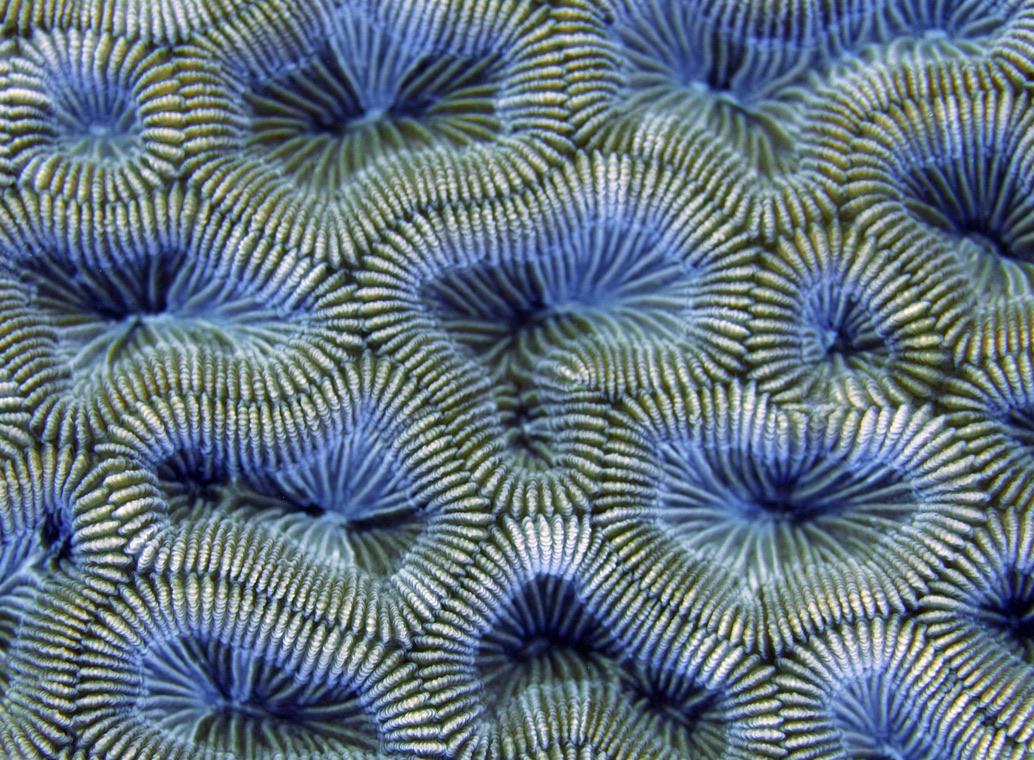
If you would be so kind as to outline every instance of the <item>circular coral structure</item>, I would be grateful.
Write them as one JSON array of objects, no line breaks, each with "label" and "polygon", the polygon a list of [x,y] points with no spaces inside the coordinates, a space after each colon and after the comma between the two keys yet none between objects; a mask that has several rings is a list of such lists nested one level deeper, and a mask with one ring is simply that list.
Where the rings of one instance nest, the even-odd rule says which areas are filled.
[{"label": "circular coral structure", "polygon": [[922,601],[920,618],[934,647],[949,660],[981,705],[1012,738],[1031,746],[1034,741],[1034,573],[1034,525],[1031,520],[1030,507],[1007,510],[1004,514],[991,516],[986,527],[975,536],[963,555],[935,581]]},{"label": "circular coral structure", "polygon": [[[72,204],[61,209],[78,222],[112,224],[91,239],[77,240],[62,234],[69,226],[48,228],[37,220],[49,212],[41,200],[17,206],[17,214],[32,226],[18,248],[7,252],[0,266],[0,288],[7,292],[3,310],[15,339],[2,349],[15,380],[26,390],[35,425],[45,430],[57,427],[66,415],[91,415],[90,428],[118,416],[123,394],[144,396],[145,403],[162,394],[161,386],[178,377],[186,379],[181,368],[199,361],[222,376],[224,382],[266,376],[273,382],[292,365],[307,364],[321,371],[358,345],[344,278],[309,257],[266,241],[260,229],[245,226],[178,189],[141,204],[92,208]],[[147,226],[125,235],[118,229],[126,221]]]},{"label": "circular coral structure", "polygon": [[841,147],[828,146],[829,150],[845,150],[852,156],[850,165],[831,173],[842,186],[847,210],[868,234],[879,236],[902,250],[943,249],[946,266],[957,271],[971,310],[979,312],[1001,302],[1030,301],[1033,214],[1030,205],[1032,181],[1030,112],[1027,96],[1001,87],[988,70],[980,67],[942,66],[922,68],[913,73],[876,72],[853,83],[866,94],[852,102],[844,111],[855,111],[827,133],[836,135]]},{"label": "circular coral structure", "polygon": [[192,524],[225,521],[258,527],[291,545],[307,563],[347,577],[357,573],[386,588],[391,620],[402,631],[410,630],[433,611],[447,593],[442,578],[474,551],[476,540],[488,518],[488,507],[455,457],[456,446],[440,416],[430,411],[431,401],[397,368],[365,358],[356,364],[343,366],[336,414],[293,447],[285,440],[271,442],[264,467],[245,462],[222,441],[212,445],[187,431],[172,431],[129,455],[153,472],[160,500],[153,518],[165,536],[156,536],[157,545]]},{"label": "circular coral structure", "polygon": [[813,226],[777,243],[776,255],[763,258],[757,277],[748,360],[761,390],[789,400],[815,400],[873,398],[885,404],[927,398],[942,379],[947,360],[935,319],[950,308],[947,294],[937,289],[938,271],[928,266],[921,276],[912,276],[872,241],[860,239],[855,231],[832,227]]},{"label": "circular coral structure", "polygon": [[[76,674],[74,690],[69,699],[77,744],[92,755],[121,757],[220,758],[229,755],[242,758],[374,757],[421,744],[409,728],[393,724],[402,702],[411,713],[420,700],[408,666],[395,647],[367,638],[342,619],[332,625],[315,610],[315,597],[286,599],[281,590],[215,573],[200,575],[185,569],[181,574],[140,575],[109,598],[73,597],[69,604],[84,611],[80,641],[59,666]],[[319,581],[289,566],[285,570],[302,587]],[[251,614],[258,614],[259,625],[247,623]],[[259,551],[255,559],[271,559]]]},{"label": "circular coral structure", "polygon": [[360,579],[331,576],[308,565],[288,544],[259,529],[226,520],[191,523],[143,555],[130,578],[75,574],[42,605],[23,631],[17,656],[17,678],[8,697],[29,718],[17,739],[28,757],[55,757],[75,742],[99,757],[266,758],[377,758],[399,754],[435,755],[442,747],[424,726],[429,718],[410,666],[383,627],[376,590]]},{"label": "circular coral structure", "polygon": [[1004,52],[1008,43],[1022,39],[1025,22],[1018,2],[840,2],[823,4],[809,0],[760,0],[735,4],[698,0],[610,0],[604,7],[597,44],[606,47],[609,65],[596,72],[598,88],[607,92],[608,106],[596,109],[579,137],[610,142],[640,123],[662,120],[661,133],[701,127],[734,152],[758,178],[769,180],[797,172],[803,158],[801,132],[808,130],[811,110],[820,102],[830,81],[875,59],[899,57],[917,61],[980,56],[989,51]]},{"label": "circular coral structure", "polygon": [[650,603],[626,587],[609,600],[598,596],[596,574],[600,558],[598,541],[583,522],[528,518],[520,522],[507,520],[485,545],[461,580],[459,587],[426,635],[415,640],[416,657],[441,686],[435,687],[431,702],[447,724],[456,726],[447,739],[453,752],[515,752],[531,740],[524,721],[533,705],[553,705],[537,739],[541,750],[552,749],[577,733],[586,748],[602,749],[601,737],[586,737],[579,713],[563,705],[572,695],[612,705],[614,721],[600,730],[665,757],[707,756],[758,757],[777,756],[780,733],[771,686],[764,683],[772,674],[759,660],[699,629],[681,631],[686,650],[694,656],[676,662],[665,657],[663,648],[653,649],[651,632],[639,641],[626,624],[648,610]]},{"label": "circular coral structure", "polygon": [[[367,328],[377,349],[415,367],[457,366],[491,381],[496,420],[492,437],[505,443],[492,470],[524,471],[533,479],[560,477],[556,487],[570,494],[562,458],[568,457],[567,470],[591,471],[602,427],[562,437],[564,405],[580,426],[601,413],[593,394],[570,389],[567,380],[550,367],[577,347],[603,347],[626,340],[665,344],[696,353],[700,379],[727,375],[741,366],[747,285],[740,277],[753,252],[748,239],[714,204],[702,203],[690,215],[674,216],[681,197],[695,189],[630,161],[594,159],[551,178],[548,191],[416,220],[377,245],[358,276]],[[584,507],[586,496],[576,494],[556,497],[554,502]],[[573,444],[567,451],[542,439],[546,430]]]},{"label": "circular coral structure", "polygon": [[943,401],[975,455],[987,489],[995,497],[995,503],[1003,507],[1026,504],[1034,494],[1034,466],[1031,462],[1034,444],[1034,390],[1029,379],[1033,361],[1028,352],[989,358],[982,363],[962,367],[958,377],[952,380]]},{"label": "circular coral structure", "polygon": [[1,82],[7,103],[0,129],[7,146],[9,180],[21,189],[52,193],[71,199],[96,202],[133,200],[161,188],[178,174],[183,155],[185,103],[178,90],[175,64],[167,51],[125,38],[90,32],[37,32],[19,42],[8,63],[9,72]]},{"label": "circular coral structure", "polygon": [[[750,388],[735,387],[648,397],[627,403],[628,427],[613,436],[597,519],[631,575],[640,575],[644,556],[679,567],[685,576],[716,573],[730,596],[722,598],[708,623],[763,651],[781,651],[811,631],[824,629],[829,623],[911,606],[935,567],[958,551],[979,519],[982,500],[965,449],[942,420],[906,407],[860,411],[848,408],[780,409]],[[699,589],[684,589],[672,603],[693,608]]]},{"label": "circular coral structure", "polygon": [[136,707],[142,720],[173,739],[196,743],[223,752],[233,752],[250,757],[276,753],[297,753],[298,749],[333,751],[344,754],[349,750],[369,751],[377,748],[375,721],[365,713],[357,695],[343,684],[314,687],[297,682],[291,673],[280,669],[273,657],[190,634],[151,643],[140,657],[141,692]]},{"label": "circular coral structure", "polygon": [[399,187],[425,186],[436,195],[443,190],[438,178],[442,171],[482,171],[486,165],[522,167],[519,174],[538,174],[546,162],[555,162],[566,148],[563,70],[554,58],[548,32],[553,29],[550,11],[531,2],[452,2],[448,14],[430,3],[331,3],[320,0],[286,25],[281,18],[270,30],[280,38],[270,55],[243,44],[244,24],[200,40],[197,54],[211,64],[197,67],[195,85],[219,119],[206,118],[190,130],[200,152],[190,163],[192,178],[209,196],[227,197],[253,210],[258,203],[298,205],[299,224],[313,223],[333,238],[363,233],[370,216],[386,209],[347,209],[347,203],[365,205],[374,196],[399,192]]},{"label": "circular coral structure", "polygon": [[[412,42],[354,11],[344,10],[336,19],[338,25],[328,31],[326,48],[309,61],[288,69],[285,74],[243,94],[250,112],[250,134],[246,143],[309,191],[341,187],[349,176],[397,152],[412,151],[439,144],[458,147],[491,139],[502,130],[494,103],[499,85],[498,62],[493,54],[482,58],[411,53],[408,48]],[[369,68],[370,60],[383,62],[383,68]]]},{"label": "circular coral structure", "polygon": [[909,622],[877,619],[831,630],[780,662],[779,697],[784,706],[789,758],[896,757],[1022,758],[1023,748],[982,723],[984,718],[945,659],[935,652],[920,628]]},{"label": "circular coral structure", "polygon": [[[410,444],[404,431],[395,432],[383,413],[375,409],[343,424],[343,433],[318,449],[310,460],[290,466],[242,487],[240,492],[217,496],[217,507],[242,511],[242,518],[251,521],[274,520],[276,532],[307,548],[318,561],[341,566],[355,565],[375,575],[389,575],[426,527],[431,497],[412,482],[414,468],[406,463],[419,444]],[[399,456],[393,448],[409,449]],[[444,479],[447,475],[444,469],[435,470]]]},{"label": "circular coral structure", "polygon": [[628,129],[630,119],[661,114],[679,121],[704,126],[749,158],[756,169],[766,177],[790,169],[795,157],[792,129],[795,115],[792,104],[780,101],[775,91],[797,78],[807,62],[806,9],[793,7],[777,10],[760,7],[763,3],[749,4],[730,21],[723,18],[722,9],[712,4],[674,0],[647,2],[616,0],[610,3],[613,19],[607,31],[614,58],[616,84],[611,117],[604,126],[604,131]]}]

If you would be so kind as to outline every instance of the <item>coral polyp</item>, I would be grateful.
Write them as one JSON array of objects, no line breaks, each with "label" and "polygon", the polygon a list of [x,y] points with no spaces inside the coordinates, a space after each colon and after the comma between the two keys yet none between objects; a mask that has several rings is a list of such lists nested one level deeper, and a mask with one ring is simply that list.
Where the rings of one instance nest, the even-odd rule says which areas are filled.
[{"label": "coral polyp", "polygon": [[[80,647],[73,653],[83,674],[70,701],[78,708],[77,723],[81,741],[94,753],[138,757],[156,754],[169,758],[238,756],[256,758],[323,756],[358,757],[384,750],[407,733],[386,726],[391,701],[404,698],[412,688],[386,689],[373,685],[380,676],[404,674],[409,668],[396,651],[351,632],[330,632],[325,625],[308,618],[303,635],[292,645],[275,637],[278,616],[282,624],[293,614],[262,590],[246,583],[186,576],[187,585],[219,597],[232,615],[248,609],[268,609],[268,621],[250,632],[229,624],[233,617],[213,620],[203,606],[207,601],[193,592],[184,596],[171,578],[159,574],[124,589],[125,596],[96,609],[84,600],[75,600],[88,616]],[[306,661],[304,646],[328,647],[322,662]],[[321,685],[307,684],[307,678],[318,678]],[[298,623],[310,616],[297,612]]]},{"label": "coral polyp", "polygon": [[669,248],[660,231],[631,222],[592,218],[566,233],[563,242],[550,242],[498,261],[473,262],[463,266],[453,266],[425,286],[422,298],[452,340],[488,367],[491,377],[526,384],[535,364],[553,347],[572,342],[588,331],[623,332],[635,337],[660,336],[675,337],[683,330],[680,315],[693,290],[691,267],[679,261],[679,253]]},{"label": "coral polyp", "polygon": [[1034,0],[0,0],[0,756],[28,760],[447,760],[1019,758],[1034,756],[1034,170]]},{"label": "coral polyp", "polygon": [[[278,518],[279,531],[301,544],[311,546],[321,562],[354,564],[376,574],[389,574],[425,526],[429,504],[416,495],[410,470],[394,456],[374,421],[360,418],[357,425],[319,454],[311,464],[289,468],[263,479],[260,488],[271,492]],[[260,509],[263,500],[260,495],[257,499]]]},{"label": "coral polyp", "polygon": [[[535,432],[551,425],[546,411],[559,399],[573,412],[575,401],[585,406],[577,421],[583,425],[600,413],[599,398],[572,388],[551,368],[579,346],[603,346],[622,340],[669,344],[698,355],[701,378],[724,377],[742,365],[747,283],[736,279],[752,256],[749,237],[715,207],[703,206],[686,219],[670,215],[676,205],[640,203],[649,187],[677,196],[694,188],[670,176],[654,177],[652,166],[595,158],[550,179],[551,195],[526,194],[453,215],[417,220],[376,248],[359,275],[366,325],[377,348],[428,367],[455,366],[488,378],[493,385],[486,401],[495,406],[500,427],[519,430],[501,433],[510,444],[502,454],[523,470],[556,469],[560,452],[550,453]],[[583,462],[598,446],[599,431],[578,441],[578,459]],[[634,190],[616,180],[624,173],[632,174]],[[591,462],[573,465],[583,471]]]},{"label": "coral polyp", "polygon": [[283,75],[253,87],[243,95],[251,112],[249,146],[278,165],[299,184],[314,191],[341,187],[351,175],[392,154],[441,144],[458,146],[490,139],[503,128],[496,113],[496,102],[503,75],[501,54],[489,52],[479,55],[441,54],[432,47],[413,46],[413,40],[359,11],[345,8],[335,16],[322,49],[286,69]]},{"label": "coral polyp", "polygon": [[950,308],[950,295],[931,283],[938,276],[931,266],[916,274],[908,272],[908,261],[897,261],[892,252],[879,252],[873,241],[860,239],[855,231],[815,226],[778,242],[777,256],[768,256],[756,276],[755,331],[748,342],[753,373],[763,390],[777,392],[781,397],[816,400],[869,396],[901,403],[913,398],[927,398],[939,380],[947,358],[936,322]]},{"label": "coral polyp", "polygon": [[[699,630],[686,645],[691,658],[673,663],[650,643],[631,636],[625,627],[649,602],[628,588],[609,600],[600,596],[599,562],[608,562],[585,522],[528,520],[507,522],[490,538],[460,581],[460,594],[442,610],[434,626],[416,642],[416,658],[441,680],[431,699],[442,715],[469,715],[466,728],[448,739],[456,754],[495,756],[492,752],[509,752],[507,734],[516,732],[518,746],[530,739],[522,725],[534,707],[549,705],[552,713],[565,714],[565,702],[575,695],[589,703],[603,702],[612,711],[616,721],[606,726],[593,722],[595,735],[583,735],[584,748],[600,750],[605,737],[666,757],[702,756],[761,757],[776,756],[781,735],[771,685],[762,683],[773,674],[755,657]],[[539,746],[553,751],[572,740],[571,727],[547,718]],[[526,552],[520,563],[508,558],[502,549],[521,546]]]},{"label": "coral polyp", "polygon": [[824,131],[832,138],[826,148],[845,140],[857,157],[842,175],[836,167],[837,182],[843,181],[847,212],[869,233],[911,252],[942,248],[943,258],[956,268],[976,310],[983,310],[996,303],[1029,301],[1031,214],[1029,203],[1031,179],[1027,145],[1031,134],[1026,96],[1003,87],[991,68],[943,64],[918,67],[907,86],[900,72],[874,72],[868,82],[861,75],[852,87],[868,94],[835,117],[841,123]]},{"label": "coral polyp", "polygon": [[493,710],[529,686],[549,681],[556,673],[575,680],[590,679],[607,669],[608,650],[613,653],[614,645],[604,625],[585,608],[575,588],[562,579],[546,576],[533,579],[515,591],[495,615],[488,631],[479,642],[475,659],[487,706]]},{"label": "coral polyp", "polygon": [[24,286],[35,294],[33,302],[39,314],[48,316],[64,339],[60,346],[61,358],[76,374],[116,368],[121,359],[161,345],[186,346],[202,342],[226,351],[267,352],[292,332],[289,315],[241,291],[229,279],[221,286],[211,277],[218,274],[196,264],[199,257],[184,249],[160,250],[123,254],[120,268],[90,269],[87,263],[55,251],[47,251],[26,261],[19,272]]},{"label": "coral polyp", "polygon": [[[41,207],[48,208],[48,200],[29,195],[10,205],[17,217],[32,222],[22,239],[4,251],[0,279],[12,292],[5,315],[16,333],[8,352],[34,357],[14,374],[27,391],[39,427],[53,426],[63,413],[88,414],[104,408],[123,378],[201,360],[268,374],[273,366],[325,354],[341,357],[358,345],[344,278],[296,250],[273,244],[220,210],[197,203],[197,197],[175,187],[144,202],[93,208],[74,203],[59,206],[65,216],[57,227],[45,226],[32,217]],[[105,225],[88,239],[75,239],[77,225],[95,220]],[[128,218],[148,225],[147,235],[119,229]],[[226,369],[228,378],[240,371]],[[174,368],[163,377],[178,374]]]},{"label": "coral polyp", "polygon": [[0,494],[0,504],[4,508],[0,525],[0,689],[6,689],[8,678],[8,650],[16,641],[22,618],[32,608],[36,594],[62,562],[67,564],[72,552],[71,540],[72,528],[68,505],[54,498],[36,498],[19,492],[12,478],[14,468],[22,463],[4,462],[8,485]]},{"label": "coral polyp", "polygon": [[810,21],[800,8],[788,8],[788,17],[777,22],[764,17],[765,10],[745,8],[741,16],[742,29],[724,27],[726,22],[702,3],[672,0],[656,3],[624,2],[614,2],[614,21],[609,30],[617,65],[619,112],[626,114],[658,113],[686,122],[697,123],[722,136],[741,153],[748,155],[762,174],[770,175],[791,169],[797,157],[790,127],[795,116],[792,104],[779,101],[776,91],[799,77],[806,61],[807,40],[792,37],[805,31]]},{"label": "coral polyp", "polygon": [[[539,173],[568,149],[563,69],[547,37],[554,24],[548,9],[524,0],[516,3],[463,0],[444,15],[425,3],[336,3],[320,0],[271,25],[260,9],[253,9],[206,35],[199,35],[191,46],[190,83],[185,89],[204,101],[212,119],[187,128],[192,155],[186,163],[192,179],[209,197],[226,198],[247,214],[275,212],[289,237],[314,226],[340,256],[354,257],[355,237],[366,237],[368,220],[352,218],[352,213],[379,215],[409,192],[450,193],[436,179],[439,173],[488,166]],[[273,42],[266,51],[245,45],[250,24],[266,24]]]},{"label": "coral polyp", "polygon": [[155,642],[140,658],[142,686],[137,708],[142,718],[164,733],[222,752],[238,751],[249,756],[305,749],[342,752],[376,749],[377,742],[376,724],[364,711],[356,695],[344,686],[311,689],[280,669],[270,656],[191,636]]},{"label": "coral polyp", "polygon": [[[428,396],[395,367],[366,358],[344,368],[335,420],[303,432],[297,447],[269,451],[266,461],[246,461],[224,443],[212,448],[190,431],[171,431],[148,446],[139,441],[117,449],[152,475],[153,495],[163,503],[152,544],[140,550],[150,553],[184,530],[195,530],[195,526],[246,525],[260,528],[284,541],[308,564],[340,577],[359,576],[384,588],[386,604],[392,609],[392,623],[402,629],[412,628],[442,601],[438,577],[470,553],[487,520],[487,506],[456,458],[456,445],[440,415],[429,412]],[[438,553],[448,545],[449,557]]]},{"label": "coral polyp", "polygon": [[1030,687],[1034,666],[1034,532],[1031,525],[1029,507],[1024,506],[993,516],[962,557],[941,575],[923,599],[921,619],[928,629],[932,644],[950,660],[976,695],[981,705],[1010,736],[1029,745],[1034,738],[1031,722],[1034,711],[1034,691]]},{"label": "coral polyp", "polygon": [[154,190],[177,175],[183,155],[184,126],[184,102],[178,91],[177,71],[167,51],[119,37],[88,32],[36,33],[19,43],[9,62],[9,72],[0,82],[9,105],[0,124],[0,134],[5,137],[11,176],[4,178],[21,188],[54,193],[81,200],[108,201],[132,199]]},{"label": "coral polyp", "polygon": [[136,507],[146,508],[144,502],[135,500],[136,473],[120,470],[119,463],[97,460],[65,442],[54,445],[30,445],[16,456],[0,460],[0,504],[3,520],[0,524],[6,549],[4,563],[13,591],[33,578],[61,568],[90,567],[103,576],[106,568],[122,566],[131,537],[112,515],[120,511],[127,521],[140,517]]},{"label": "coral polyp", "polygon": [[[614,436],[609,460],[614,477],[599,500],[599,520],[621,554],[631,557],[645,551],[659,557],[671,557],[688,573],[701,566],[720,573],[732,595],[729,613],[746,638],[762,648],[780,650],[826,620],[850,619],[879,610],[900,610],[912,603],[935,567],[958,551],[981,515],[977,478],[940,463],[966,458],[965,448],[943,421],[905,407],[861,412],[836,407],[814,412],[778,408],[752,388],[731,387],[684,396],[659,394],[628,402],[628,428]],[[838,584],[845,571],[861,586],[827,598],[822,591],[829,584]]]},{"label": "coral polyp", "polygon": [[[986,727],[982,715],[950,666],[935,652],[921,630],[910,622],[875,620],[867,623],[835,629],[784,661],[778,679],[788,719],[786,725],[791,757],[933,757],[946,755],[966,758],[993,757],[1013,758],[1023,756],[1023,746],[1009,740],[1003,732]],[[950,721],[938,706],[952,705]]]}]

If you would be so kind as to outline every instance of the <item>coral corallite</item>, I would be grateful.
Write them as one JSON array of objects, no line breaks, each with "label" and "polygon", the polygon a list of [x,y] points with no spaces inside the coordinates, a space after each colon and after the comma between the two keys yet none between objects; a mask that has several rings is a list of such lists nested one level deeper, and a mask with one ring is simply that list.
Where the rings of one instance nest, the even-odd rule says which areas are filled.
[{"label": "coral corallite", "polygon": [[0,757],[15,760],[654,760],[1023,760],[1034,748],[1034,0],[0,0]]}]

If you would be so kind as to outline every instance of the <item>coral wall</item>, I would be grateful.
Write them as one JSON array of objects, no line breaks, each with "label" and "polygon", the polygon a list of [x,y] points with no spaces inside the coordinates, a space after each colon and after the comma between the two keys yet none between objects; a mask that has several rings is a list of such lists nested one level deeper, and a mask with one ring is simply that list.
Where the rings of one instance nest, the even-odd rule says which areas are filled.
[{"label": "coral wall", "polygon": [[203,760],[721,758],[1022,758],[1034,756],[1034,8],[1033,0],[0,0],[0,757],[19,759]]}]

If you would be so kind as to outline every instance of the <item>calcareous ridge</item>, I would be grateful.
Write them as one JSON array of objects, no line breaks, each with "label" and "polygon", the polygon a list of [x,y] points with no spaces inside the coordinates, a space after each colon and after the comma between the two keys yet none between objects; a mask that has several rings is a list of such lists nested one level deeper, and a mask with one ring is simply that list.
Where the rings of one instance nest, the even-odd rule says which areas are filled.
[{"label": "calcareous ridge", "polygon": [[1034,0],[0,0],[0,757],[16,760],[653,760],[1024,760],[1034,746]]}]

